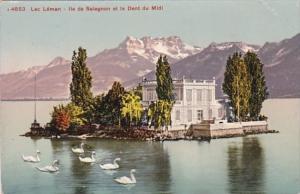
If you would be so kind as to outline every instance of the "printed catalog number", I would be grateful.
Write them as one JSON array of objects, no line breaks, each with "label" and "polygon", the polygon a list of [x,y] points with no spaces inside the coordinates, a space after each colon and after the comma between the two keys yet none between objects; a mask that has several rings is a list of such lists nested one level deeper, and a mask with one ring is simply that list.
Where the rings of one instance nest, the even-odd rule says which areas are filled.
[{"label": "printed catalog number", "polygon": [[25,11],[25,7],[10,7],[12,8],[8,8],[8,11]]}]

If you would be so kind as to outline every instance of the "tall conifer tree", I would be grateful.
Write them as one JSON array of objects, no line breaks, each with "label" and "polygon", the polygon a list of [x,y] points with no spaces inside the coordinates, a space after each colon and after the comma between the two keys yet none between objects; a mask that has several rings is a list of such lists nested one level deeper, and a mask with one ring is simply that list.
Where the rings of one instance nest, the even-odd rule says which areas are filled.
[{"label": "tall conifer tree", "polygon": [[244,121],[249,112],[249,100],[251,89],[251,88],[248,71],[247,67],[242,57],[241,53],[234,53],[233,55],[228,57],[226,68],[224,75],[223,91],[228,95],[231,102],[231,105],[233,108],[236,119]]},{"label": "tall conifer tree", "polygon": [[169,102],[170,102],[174,101],[174,97],[173,90],[174,88],[171,75],[171,69],[166,56],[160,56],[157,63],[156,68],[156,77],[157,85],[156,90],[157,96],[159,100],[166,100]]},{"label": "tall conifer tree", "polygon": [[247,52],[244,56],[244,60],[247,66],[251,87],[251,93],[249,101],[249,111],[251,119],[256,120],[258,119],[262,106],[263,101],[267,98],[268,95],[267,88],[263,71],[263,65],[258,57],[255,53],[251,52]]},{"label": "tall conifer tree", "polygon": [[160,56],[157,63],[156,68],[156,78],[157,84],[156,91],[158,100],[155,107],[154,117],[153,119],[155,123],[155,127],[158,128],[162,126],[169,127],[167,126],[171,124],[171,112],[174,102],[174,95],[173,93],[174,87],[171,75],[171,69],[166,56]]},{"label": "tall conifer tree", "polygon": [[82,107],[84,111],[89,111],[90,107],[92,103],[93,97],[91,90],[92,84],[92,78],[91,73],[86,64],[87,55],[86,50],[79,46],[78,51],[79,52],[73,51],[71,70],[72,72],[72,81],[70,85],[70,89],[71,101],[77,106]]}]

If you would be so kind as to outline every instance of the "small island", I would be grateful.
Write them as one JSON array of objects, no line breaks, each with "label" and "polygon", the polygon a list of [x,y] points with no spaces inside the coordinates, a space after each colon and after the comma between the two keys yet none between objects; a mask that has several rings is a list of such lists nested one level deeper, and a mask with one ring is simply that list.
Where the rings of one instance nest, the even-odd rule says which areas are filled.
[{"label": "small island", "polygon": [[214,78],[210,80],[198,80],[182,78],[171,78],[171,67],[166,56],[160,56],[156,64],[156,80],[149,80],[145,78],[135,87],[126,90],[119,82],[115,81],[109,91],[95,96],[92,92],[92,75],[86,64],[87,54],[86,50],[79,46],[78,51],[73,51],[71,67],[72,75],[72,81],[70,85],[70,95],[71,103],[54,106],[51,115],[51,120],[43,128],[36,120],[36,115],[29,132],[23,135],[33,137],[58,138],[76,138],[83,139],[90,138],[113,139],[127,139],[155,141],[186,139],[208,140],[216,138],[223,138],[265,133],[277,133],[278,131],[268,129],[267,117],[260,114],[263,101],[268,97],[268,93],[263,72],[263,65],[255,53],[248,52],[244,55],[236,53],[228,57],[222,88],[226,96],[221,99],[216,99],[215,94],[216,83]]}]

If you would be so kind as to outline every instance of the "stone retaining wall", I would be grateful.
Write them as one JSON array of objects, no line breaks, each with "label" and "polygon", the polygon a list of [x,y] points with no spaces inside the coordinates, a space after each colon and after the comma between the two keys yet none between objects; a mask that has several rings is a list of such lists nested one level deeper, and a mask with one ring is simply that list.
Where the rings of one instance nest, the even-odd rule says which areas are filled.
[{"label": "stone retaining wall", "polygon": [[209,137],[214,138],[228,137],[235,136],[243,136],[244,134],[243,128],[234,128],[230,129],[223,129],[215,130],[211,130],[211,136]]},{"label": "stone retaining wall", "polygon": [[194,138],[202,138],[200,137],[209,138],[217,138],[226,137],[239,136],[243,136],[248,134],[261,133],[268,132],[268,125],[266,121],[253,121],[251,122],[245,122],[225,123],[203,124],[199,124],[191,125],[191,126],[188,133],[186,133],[190,135]]},{"label": "stone retaining wall", "polygon": [[181,130],[176,130],[166,131],[164,135],[169,136],[170,136],[171,139],[181,139],[185,138],[187,132],[188,131],[183,129]]},{"label": "stone retaining wall", "polygon": [[197,138],[200,137],[211,137],[210,124],[208,123],[206,124],[197,124],[191,125],[188,133],[190,135],[193,137]]}]

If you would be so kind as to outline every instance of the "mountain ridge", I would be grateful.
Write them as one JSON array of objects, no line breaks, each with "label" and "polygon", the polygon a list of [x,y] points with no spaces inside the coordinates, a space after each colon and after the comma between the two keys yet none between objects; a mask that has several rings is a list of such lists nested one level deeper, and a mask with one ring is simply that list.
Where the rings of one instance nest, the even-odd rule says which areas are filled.
[{"label": "mountain ridge", "polygon": [[[241,42],[232,42],[212,43],[204,48],[196,46],[191,46],[183,42],[178,36],[160,37],[153,37],[145,36],[139,39],[128,35],[116,48],[106,49],[93,56],[87,58],[87,64],[91,71],[93,78],[93,90],[96,94],[107,90],[111,85],[113,81],[119,81],[123,82],[125,86],[130,87],[137,84],[144,77],[151,79],[155,78],[154,74],[155,64],[160,54],[167,54],[171,67],[173,77],[189,77],[199,79],[209,79],[216,78],[217,88],[217,96],[221,97],[223,94],[221,88],[227,57],[235,52],[245,53],[249,50],[258,54],[264,64],[264,70],[268,87],[272,98],[283,97],[300,97],[300,86],[296,83],[300,83],[300,33],[292,37],[276,42],[266,42],[263,46]],[[56,57],[51,62],[44,66],[38,66],[32,67],[26,70],[0,75],[0,85],[2,92],[2,98],[29,98],[33,96],[33,76],[37,73],[37,82],[38,97],[50,97],[65,98],[69,96],[69,84],[71,80],[70,61],[62,57]]]},{"label": "mountain ridge", "polygon": [[[199,52],[201,49],[198,47],[191,46],[185,43],[177,36],[161,37],[157,38],[146,36],[139,39],[128,35],[117,47],[103,50],[95,55],[87,58],[87,64],[92,73],[93,78],[93,91],[97,93],[107,90],[114,81],[124,81],[141,76],[153,70],[155,67],[156,58],[161,54],[166,54],[172,63],[173,63],[189,55]],[[15,98],[32,98],[33,79],[34,75],[37,74],[37,85],[38,97],[53,97],[64,98],[69,96],[69,84],[71,80],[71,69],[70,65],[71,61],[61,57],[56,57],[49,64],[42,66],[35,66],[28,69],[0,75],[0,87],[2,90],[1,97],[6,99]]]}]

